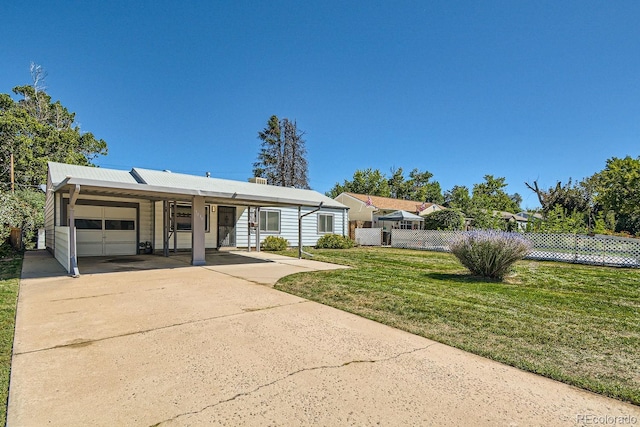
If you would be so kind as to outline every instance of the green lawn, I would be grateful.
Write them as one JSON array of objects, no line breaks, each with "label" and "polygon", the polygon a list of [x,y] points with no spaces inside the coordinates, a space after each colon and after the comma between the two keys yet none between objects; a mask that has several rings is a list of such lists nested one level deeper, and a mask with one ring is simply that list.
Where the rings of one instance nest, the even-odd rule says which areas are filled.
[{"label": "green lawn", "polygon": [[281,279],[275,288],[316,301],[486,357],[529,371],[612,397],[640,405],[640,270],[532,261],[522,261],[516,264],[514,273],[501,282],[488,281],[470,276],[451,254],[384,248],[356,248],[349,250],[312,250],[315,260],[351,265],[353,269],[299,274]]},{"label": "green lawn", "polygon": [[2,401],[0,412],[0,425],[5,425],[6,421],[8,392],[15,321],[16,305],[17,301],[18,287],[22,263],[22,255],[16,255],[0,259],[0,323],[1,327],[0,332],[0,398]]}]

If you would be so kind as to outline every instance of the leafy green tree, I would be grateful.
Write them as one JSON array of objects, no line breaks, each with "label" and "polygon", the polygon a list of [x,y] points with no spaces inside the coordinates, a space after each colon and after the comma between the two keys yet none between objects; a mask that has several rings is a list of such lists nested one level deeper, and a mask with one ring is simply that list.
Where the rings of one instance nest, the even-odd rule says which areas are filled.
[{"label": "leafy green tree", "polygon": [[607,160],[605,168],[586,180],[593,190],[595,202],[605,213],[614,212],[616,217],[615,231],[640,235],[640,156],[634,159],[630,156],[621,159],[614,157]]},{"label": "leafy green tree", "polygon": [[345,180],[342,184],[336,183],[332,189],[325,194],[328,196],[334,198],[343,192],[348,192],[386,197],[391,197],[388,180],[378,169],[373,170],[369,168],[364,170],[356,170],[351,181]]},{"label": "leafy green tree", "polygon": [[471,198],[469,190],[466,186],[461,186],[455,185],[452,189],[445,192],[444,197],[444,205],[449,208],[461,210],[462,212],[466,213],[470,210],[471,206]]},{"label": "leafy green tree", "polygon": [[398,199],[404,199],[407,193],[407,184],[404,177],[404,173],[402,168],[397,169],[393,168],[391,170],[392,174],[391,178],[389,178],[388,182],[390,193],[390,197]]},{"label": "leafy green tree", "polygon": [[254,164],[253,172],[255,176],[266,178],[269,183],[273,185],[308,189],[308,164],[306,158],[305,140],[303,138],[304,132],[298,130],[296,122],[285,118],[281,120],[274,114],[269,120],[266,127],[258,133],[258,138],[262,141],[258,159]]},{"label": "leafy green tree", "polygon": [[472,201],[478,208],[482,208],[488,210],[504,211],[506,212],[517,213],[520,209],[517,201],[522,199],[518,194],[511,195],[507,194],[504,190],[507,186],[505,177],[496,178],[492,175],[484,175],[484,182],[478,184],[474,184],[472,194]]},{"label": "leafy green tree", "polygon": [[559,204],[556,204],[547,214],[544,221],[539,224],[539,231],[545,233],[565,233],[584,234],[589,231],[585,218],[585,214],[577,211],[569,212]]},{"label": "leafy green tree", "polygon": [[24,236],[24,243],[27,249],[34,248],[38,228],[42,227],[44,223],[44,210],[45,196],[42,191],[33,189],[22,189],[14,192],[0,192],[0,246],[5,242],[9,235],[11,228],[20,228]]},{"label": "leafy green tree", "polygon": [[406,185],[408,190],[406,198],[410,200],[423,201],[439,204],[444,204],[444,199],[439,182],[430,180],[433,176],[432,172],[425,171],[421,172],[416,168],[409,173],[409,178]]},{"label": "leafy green tree", "polygon": [[46,183],[47,161],[53,161],[83,165],[89,165],[98,156],[107,154],[107,146],[104,140],[96,139],[92,133],[82,132],[75,122],[75,113],[70,112],[58,101],[53,102],[42,86],[45,74],[40,66],[32,64],[31,73],[34,84],[13,87],[13,93],[21,98],[16,101],[8,94],[0,94],[0,181],[6,183],[10,181],[10,159],[13,154],[16,184],[20,189]]},{"label": "leafy green tree", "polygon": [[596,199],[603,207],[605,211],[611,210],[615,212],[619,215],[636,215],[640,214],[640,156],[635,159],[629,156],[622,159],[614,157],[607,160],[605,168],[592,177],[597,192]]},{"label": "leafy green tree", "polygon": [[464,230],[465,223],[464,222],[464,216],[460,211],[453,209],[447,209],[445,210],[436,211],[424,216],[424,228],[427,230],[443,230],[447,231]]}]

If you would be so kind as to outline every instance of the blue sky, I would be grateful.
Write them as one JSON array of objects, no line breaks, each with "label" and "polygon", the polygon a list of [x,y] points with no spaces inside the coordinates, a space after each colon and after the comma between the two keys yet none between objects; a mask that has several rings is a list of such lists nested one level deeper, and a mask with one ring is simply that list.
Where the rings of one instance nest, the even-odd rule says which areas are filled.
[{"label": "blue sky", "polygon": [[128,169],[134,166],[211,176],[241,180],[249,179],[260,145],[257,135],[272,114],[295,120],[306,133],[311,188],[323,192],[353,175],[355,169],[377,168],[389,175],[390,168],[429,170],[445,189],[481,182],[485,174],[507,177],[508,191],[522,194],[525,208],[537,206],[537,199],[523,184],[536,179],[545,187],[572,177],[579,180],[602,169],[607,158],[640,155],[640,5],[638,1],[352,1],[253,1],[137,1],[31,1],[0,4],[0,59],[0,92],[9,93],[14,86],[29,83],[29,62],[34,61],[46,68],[48,92],[74,113],[81,128],[108,142],[109,154],[96,162],[103,167]]}]

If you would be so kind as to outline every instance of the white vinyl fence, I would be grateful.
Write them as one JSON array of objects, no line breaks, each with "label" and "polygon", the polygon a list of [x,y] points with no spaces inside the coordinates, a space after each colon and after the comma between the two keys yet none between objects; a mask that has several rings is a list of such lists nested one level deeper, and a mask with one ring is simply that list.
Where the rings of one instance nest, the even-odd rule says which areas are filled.
[{"label": "white vinyl fence", "polygon": [[355,228],[355,240],[358,245],[367,246],[382,246],[382,228]]},{"label": "white vinyl fence", "polygon": [[[526,258],[531,259],[559,261],[574,263],[640,268],[640,239],[634,239],[600,235],[596,236],[565,234],[526,233],[522,235],[531,242],[533,249]],[[467,232],[459,231],[406,230],[393,229],[391,236],[391,247],[437,251],[449,251],[449,244],[457,237]]]}]

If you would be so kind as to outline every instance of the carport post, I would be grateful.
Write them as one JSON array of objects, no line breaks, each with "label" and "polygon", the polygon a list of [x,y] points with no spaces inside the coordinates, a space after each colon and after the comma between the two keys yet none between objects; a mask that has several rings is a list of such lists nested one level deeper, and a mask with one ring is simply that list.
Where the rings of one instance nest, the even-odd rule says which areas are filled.
[{"label": "carport post", "polygon": [[177,254],[177,243],[178,245],[177,238],[177,202],[173,200],[173,216],[172,221],[174,229],[173,232],[173,252]]},{"label": "carport post", "polygon": [[247,247],[247,251],[250,252],[251,250],[251,207],[247,205],[247,231],[248,229],[247,240],[248,244]]},{"label": "carport post", "polygon": [[169,255],[169,207],[168,200],[163,200],[163,255],[167,258]]},{"label": "carport post", "polygon": [[205,201],[203,196],[194,196],[192,200],[191,225],[192,233],[192,259],[191,264],[197,266],[206,264],[205,255],[205,220],[206,216],[205,209]]},{"label": "carport post", "polygon": [[75,223],[75,214],[74,216],[75,205],[80,192],[80,185],[77,184],[71,188],[69,196],[69,250],[70,256],[69,273],[74,277],[79,277],[79,270],[77,264],[76,230]]},{"label": "carport post", "polygon": [[260,207],[257,207],[256,210],[256,252],[260,252]]}]

